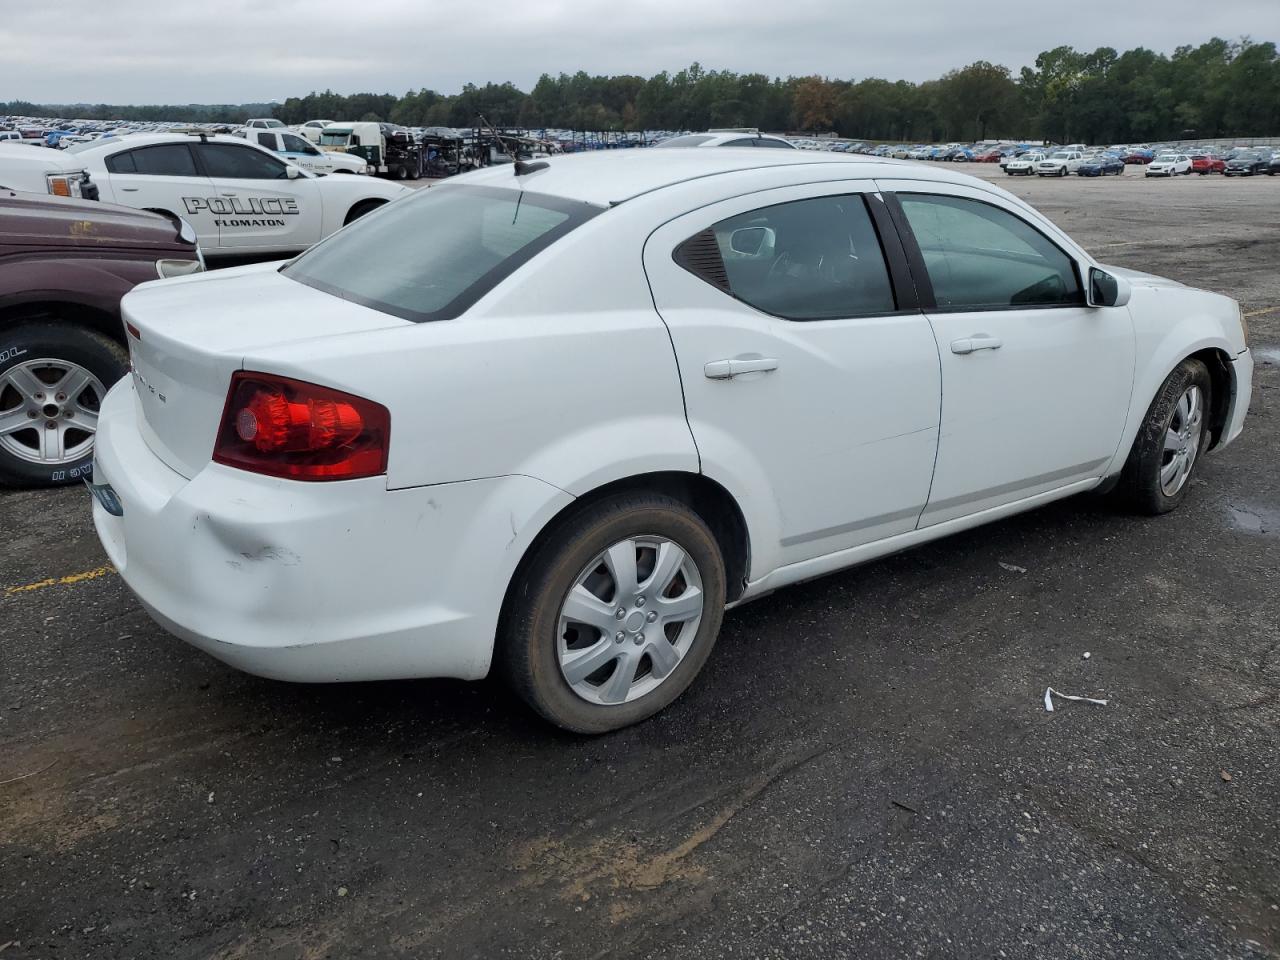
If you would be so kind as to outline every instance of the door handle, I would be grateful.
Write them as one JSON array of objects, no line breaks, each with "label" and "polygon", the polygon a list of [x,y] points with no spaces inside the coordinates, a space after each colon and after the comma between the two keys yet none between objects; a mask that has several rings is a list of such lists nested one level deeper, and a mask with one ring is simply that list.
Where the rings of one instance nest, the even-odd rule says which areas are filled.
[{"label": "door handle", "polygon": [[958,339],[951,342],[951,350],[954,354],[963,355],[982,350],[998,350],[1002,345],[1002,341],[997,337],[984,334],[976,334],[966,338]]},{"label": "door handle", "polygon": [[709,362],[704,365],[704,374],[708,379],[719,380],[727,380],[747,373],[766,372],[775,371],[778,367],[778,360],[773,358],[757,358],[753,359],[726,359]]},{"label": "door handle", "polygon": [[122,192],[138,192],[140,188],[132,187],[121,187]]}]

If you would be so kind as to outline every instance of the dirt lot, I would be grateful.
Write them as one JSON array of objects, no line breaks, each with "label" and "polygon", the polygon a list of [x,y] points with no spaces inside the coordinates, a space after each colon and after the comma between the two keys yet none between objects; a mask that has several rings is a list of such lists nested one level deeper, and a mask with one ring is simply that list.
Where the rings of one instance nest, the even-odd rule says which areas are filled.
[{"label": "dirt lot", "polygon": [[[163,634],[141,611],[98,549],[83,490],[0,493],[0,533],[6,545],[0,589],[0,958],[702,957],[1280,957],[1280,487],[1276,467],[1280,329],[1280,179],[1012,180],[976,165],[1043,210],[1105,260],[1223,291],[1243,301],[1259,363],[1251,418],[1239,443],[1208,458],[1185,507],[1162,520],[1135,519],[1096,499],[1081,498],[772,596],[729,614],[717,652],[697,685],[661,718],[616,735],[587,741],[549,731],[494,683],[427,682],[301,688],[240,675]],[[1046,686],[1111,699],[1107,707],[1068,703],[1048,715],[1040,699]]]}]

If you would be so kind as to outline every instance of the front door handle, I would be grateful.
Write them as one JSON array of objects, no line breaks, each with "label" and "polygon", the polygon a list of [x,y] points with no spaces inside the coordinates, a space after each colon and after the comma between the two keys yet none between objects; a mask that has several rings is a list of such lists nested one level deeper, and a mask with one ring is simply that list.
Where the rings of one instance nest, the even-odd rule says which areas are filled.
[{"label": "front door handle", "polygon": [[997,337],[984,334],[976,334],[969,337],[955,340],[951,342],[951,350],[954,354],[963,355],[982,350],[998,350],[1002,345],[1002,341]]},{"label": "front door handle", "polygon": [[758,358],[754,359],[726,359],[709,362],[704,365],[704,374],[708,379],[719,380],[727,380],[747,373],[766,372],[775,371],[778,367],[778,360],[773,358]]},{"label": "front door handle", "polygon": [[121,187],[122,192],[138,192],[140,188],[134,187]]}]

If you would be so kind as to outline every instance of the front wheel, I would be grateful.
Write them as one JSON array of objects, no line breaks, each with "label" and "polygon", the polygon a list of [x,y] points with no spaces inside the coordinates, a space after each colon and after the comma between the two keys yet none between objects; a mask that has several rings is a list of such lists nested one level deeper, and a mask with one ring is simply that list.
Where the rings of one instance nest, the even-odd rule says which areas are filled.
[{"label": "front wheel", "polygon": [[548,721],[572,732],[597,734],[634,724],[664,709],[690,685],[711,653],[723,618],[726,584],[725,566],[715,539],[703,519],[680,501],[663,495],[636,492],[586,506],[566,518],[534,552],[513,581],[498,632],[498,663],[515,691]]},{"label": "front wheel", "polygon": [[0,332],[0,484],[28,487],[46,487],[78,482],[91,476],[93,447],[100,405],[108,389],[128,371],[128,357],[123,347],[100,333],[70,324],[28,323]]},{"label": "front wheel", "polygon": [[1186,496],[1194,469],[1211,441],[1211,431],[1207,429],[1206,418],[1211,409],[1212,383],[1207,367],[1198,359],[1186,359],[1165,380],[1149,409],[1137,436],[1122,475],[1122,487],[1132,506],[1140,512],[1152,515],[1163,514],[1176,508]]}]

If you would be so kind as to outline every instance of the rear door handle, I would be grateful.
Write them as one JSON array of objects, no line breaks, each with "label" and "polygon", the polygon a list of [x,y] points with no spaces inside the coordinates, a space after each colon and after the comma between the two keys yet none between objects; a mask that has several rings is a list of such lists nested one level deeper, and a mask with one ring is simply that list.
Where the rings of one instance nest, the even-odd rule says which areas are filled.
[{"label": "rear door handle", "polygon": [[134,187],[121,187],[122,192],[138,192],[140,188]]},{"label": "rear door handle", "polygon": [[756,359],[726,359],[709,362],[704,365],[704,374],[708,379],[719,380],[727,380],[743,374],[761,372],[768,372],[776,370],[779,364],[776,358],[758,358]]},{"label": "rear door handle", "polygon": [[958,339],[951,342],[951,350],[954,354],[963,355],[982,350],[998,350],[1002,345],[1000,338],[984,334],[976,334],[966,338]]}]

